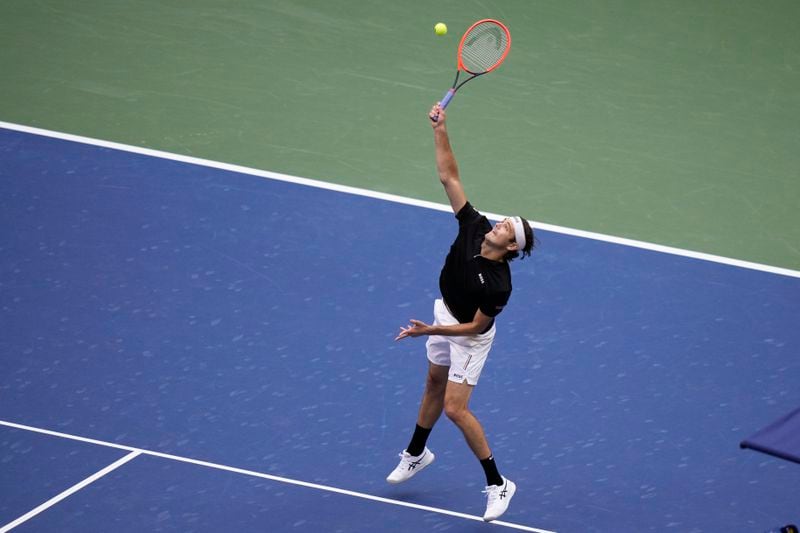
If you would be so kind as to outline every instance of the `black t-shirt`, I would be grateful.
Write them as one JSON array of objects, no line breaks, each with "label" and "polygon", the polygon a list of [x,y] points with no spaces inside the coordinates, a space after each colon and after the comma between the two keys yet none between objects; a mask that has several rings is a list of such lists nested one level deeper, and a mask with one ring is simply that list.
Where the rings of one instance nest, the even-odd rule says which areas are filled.
[{"label": "black t-shirt", "polygon": [[508,301],[512,290],[510,269],[507,262],[489,260],[480,255],[481,244],[486,233],[491,231],[492,227],[487,218],[479,213],[468,201],[456,215],[459,225],[459,232],[449,251],[440,275],[439,284],[444,301],[452,314],[461,323],[471,322],[479,308],[486,316],[495,317],[500,313]]}]

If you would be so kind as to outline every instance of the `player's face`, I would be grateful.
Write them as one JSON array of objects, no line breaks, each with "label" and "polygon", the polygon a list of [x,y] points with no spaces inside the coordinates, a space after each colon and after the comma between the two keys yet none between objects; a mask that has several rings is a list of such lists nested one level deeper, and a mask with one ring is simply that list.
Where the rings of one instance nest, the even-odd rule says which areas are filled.
[{"label": "player's face", "polygon": [[507,218],[496,223],[492,230],[485,235],[485,239],[491,244],[496,247],[506,249],[515,242],[515,233],[513,224],[511,219]]}]

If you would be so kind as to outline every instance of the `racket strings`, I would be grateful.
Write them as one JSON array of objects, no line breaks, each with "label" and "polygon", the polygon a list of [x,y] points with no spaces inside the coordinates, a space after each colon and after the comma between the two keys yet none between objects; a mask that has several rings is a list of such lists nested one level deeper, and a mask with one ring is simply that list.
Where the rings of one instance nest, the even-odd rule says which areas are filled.
[{"label": "racket strings", "polygon": [[462,64],[467,71],[474,74],[486,72],[495,66],[502,60],[509,45],[509,40],[505,31],[495,23],[487,22],[473,27],[464,38],[461,53]]}]

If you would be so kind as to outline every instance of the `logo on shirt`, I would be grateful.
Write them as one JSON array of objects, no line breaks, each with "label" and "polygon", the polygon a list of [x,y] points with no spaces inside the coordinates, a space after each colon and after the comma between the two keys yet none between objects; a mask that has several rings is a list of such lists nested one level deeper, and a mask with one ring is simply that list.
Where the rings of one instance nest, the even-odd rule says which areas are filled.
[{"label": "logo on shirt", "polygon": [[478,273],[478,276],[481,284],[484,285],[485,283],[485,281],[483,277],[482,273]]}]

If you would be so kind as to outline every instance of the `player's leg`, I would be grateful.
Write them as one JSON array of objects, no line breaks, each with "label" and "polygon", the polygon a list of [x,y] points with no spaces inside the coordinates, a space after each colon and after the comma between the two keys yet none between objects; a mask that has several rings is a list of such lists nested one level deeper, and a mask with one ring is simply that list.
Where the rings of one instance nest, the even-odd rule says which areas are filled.
[{"label": "player's leg", "polygon": [[[425,388],[419,409],[417,422],[414,433],[406,451],[413,456],[419,456],[424,452],[427,439],[433,427],[441,415],[444,405],[444,399],[448,381],[448,374],[450,365],[451,345],[448,338],[440,336],[429,336],[426,342],[426,350],[429,364]],[[441,300],[437,300],[434,304],[434,325],[445,323],[455,319],[446,314],[446,308]]]},{"label": "player's leg", "polygon": [[435,455],[426,446],[427,439],[434,425],[443,411],[445,393],[447,385],[448,367],[434,364],[429,362],[429,368],[425,388],[421,402],[416,426],[408,446],[400,455],[400,461],[396,467],[386,479],[390,483],[394,484],[406,481],[433,462]]},{"label": "player's leg", "polygon": [[[448,381],[448,373],[449,367],[434,364],[429,362],[429,368],[425,388],[421,402],[417,421],[417,425],[423,428],[431,429],[438,420],[443,411],[445,394]],[[417,448],[409,446],[409,450]]]},{"label": "player's leg", "polygon": [[448,381],[444,401],[444,412],[448,417],[462,432],[468,445],[480,461],[492,455],[482,427],[478,420],[468,408],[469,400],[474,389],[474,385],[469,385],[466,380],[462,383]]},{"label": "player's leg", "polygon": [[469,409],[469,403],[473,390],[479,379],[494,340],[495,327],[483,334],[469,337],[452,337],[450,354],[451,364],[448,376],[449,380],[445,394],[444,412],[461,430],[469,446],[480,462],[486,477],[487,508],[483,519],[488,521],[496,519],[505,512],[516,490],[515,484],[500,475],[481,424]]},{"label": "player's leg", "polygon": [[[484,334],[464,337],[452,337],[447,339],[450,345],[450,368],[448,374],[448,381],[445,396],[444,412],[461,430],[470,448],[479,460],[483,461],[492,455],[481,424],[469,409],[469,402],[475,386],[478,382],[492,345],[495,333],[494,325],[489,331]],[[499,474],[492,476],[490,471],[487,476],[490,485],[500,480]]]},{"label": "player's leg", "polygon": [[486,476],[487,484],[485,492],[487,496],[487,507],[483,518],[487,521],[495,520],[505,512],[516,490],[516,485],[511,481],[500,475],[491,452],[481,424],[469,409],[468,403],[475,386],[468,384],[465,379],[462,383],[449,381],[446,389],[444,410],[446,414],[459,428],[462,432],[468,445],[479,460]]},{"label": "player's leg", "polygon": [[[435,456],[426,446],[427,439],[434,425],[439,418],[443,410],[450,360],[450,345],[446,337],[430,336],[426,343],[427,354],[429,361],[429,365],[425,388],[419,409],[417,422],[408,447],[400,455],[400,461],[393,471],[386,478],[388,482],[394,484],[406,481],[433,462]],[[439,299],[434,306],[434,324],[438,324],[443,306]]]}]

